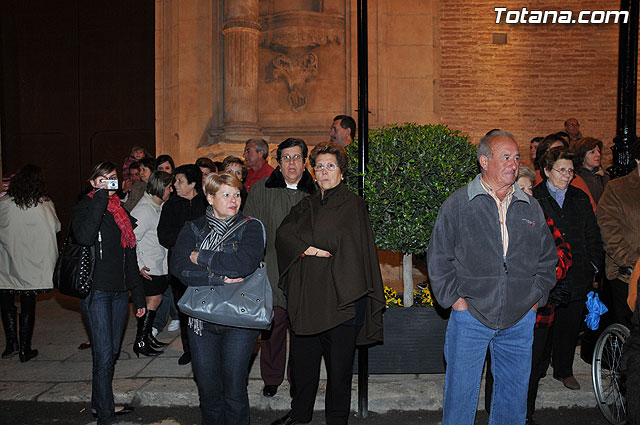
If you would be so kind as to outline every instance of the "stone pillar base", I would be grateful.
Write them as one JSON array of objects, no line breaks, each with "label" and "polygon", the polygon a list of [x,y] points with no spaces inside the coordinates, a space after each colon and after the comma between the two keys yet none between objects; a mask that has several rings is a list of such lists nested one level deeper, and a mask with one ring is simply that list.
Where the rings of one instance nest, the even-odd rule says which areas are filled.
[{"label": "stone pillar base", "polygon": [[209,144],[226,143],[240,143],[244,144],[247,140],[254,138],[263,139],[269,142],[269,137],[264,135],[260,130],[254,127],[236,126],[225,126],[222,131],[215,132],[211,132],[209,138]]},{"label": "stone pillar base", "polygon": [[[230,155],[236,156],[242,159],[246,140],[252,137],[247,135],[241,140],[225,140],[221,134],[217,139],[213,138],[213,143],[207,146],[199,147],[198,150],[198,156],[205,156],[215,160],[221,160]],[[275,155],[275,152],[270,152],[270,156],[268,159],[271,164],[272,155]],[[269,138],[259,135],[258,137],[265,139],[268,143]],[[270,151],[274,148],[270,145]]]}]

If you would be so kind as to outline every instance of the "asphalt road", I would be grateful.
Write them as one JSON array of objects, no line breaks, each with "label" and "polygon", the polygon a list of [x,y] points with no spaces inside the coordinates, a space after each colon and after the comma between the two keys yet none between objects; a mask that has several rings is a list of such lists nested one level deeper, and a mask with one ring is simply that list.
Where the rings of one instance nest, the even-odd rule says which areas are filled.
[{"label": "asphalt road", "polygon": [[[0,402],[0,425],[83,425],[96,424],[87,410],[88,405],[83,403]],[[180,407],[138,407],[130,414],[118,417],[120,425],[186,425],[199,424],[200,416],[198,408]],[[536,420],[542,425],[607,425],[599,411],[591,408],[558,409],[547,409],[536,412]],[[349,423],[353,425],[414,425],[441,424],[441,412],[415,411],[417,412],[391,412],[384,414],[371,413],[367,419],[361,419],[354,416]],[[286,412],[256,410],[251,412],[251,421],[253,425],[268,425]],[[476,422],[477,425],[487,425],[489,416],[484,412],[479,412]],[[312,425],[323,425],[323,412],[316,412]]]}]

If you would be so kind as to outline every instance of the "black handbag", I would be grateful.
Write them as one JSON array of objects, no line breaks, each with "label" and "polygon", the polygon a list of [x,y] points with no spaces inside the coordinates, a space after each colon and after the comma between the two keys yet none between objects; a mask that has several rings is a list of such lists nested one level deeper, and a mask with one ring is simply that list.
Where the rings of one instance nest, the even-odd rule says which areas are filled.
[{"label": "black handbag", "polygon": [[[241,282],[216,286],[188,286],[184,294],[178,302],[178,306],[181,311],[189,316],[211,323],[228,326],[255,329],[269,329],[273,316],[273,308],[272,291],[266,271],[266,267],[262,261],[255,271]],[[216,246],[214,250],[231,234],[248,221],[243,221],[231,229],[227,233]]]},{"label": "black handbag", "polygon": [[53,282],[55,286],[62,294],[82,299],[86,298],[91,291],[95,261],[95,246],[83,246],[76,243],[70,226],[68,234],[55,265],[53,276]]}]

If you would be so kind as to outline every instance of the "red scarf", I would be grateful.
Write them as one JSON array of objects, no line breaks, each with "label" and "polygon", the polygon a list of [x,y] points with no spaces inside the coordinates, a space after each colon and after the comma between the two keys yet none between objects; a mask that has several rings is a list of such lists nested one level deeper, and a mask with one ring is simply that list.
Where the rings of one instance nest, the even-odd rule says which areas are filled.
[{"label": "red scarf", "polygon": [[[127,247],[131,248],[135,247],[136,238],[132,228],[131,221],[127,213],[121,205],[119,197],[115,194],[108,199],[107,209],[112,215],[121,232],[121,245],[126,248]],[[87,195],[92,198],[94,197],[95,189]]]}]

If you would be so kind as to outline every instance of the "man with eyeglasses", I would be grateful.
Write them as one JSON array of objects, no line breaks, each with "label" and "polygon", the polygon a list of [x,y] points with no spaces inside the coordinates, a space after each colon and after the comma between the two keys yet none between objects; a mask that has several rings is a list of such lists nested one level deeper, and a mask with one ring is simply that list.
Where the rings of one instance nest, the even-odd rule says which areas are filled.
[{"label": "man with eyeglasses", "polygon": [[564,123],[565,132],[569,134],[569,143],[571,144],[576,141],[583,137],[580,131],[580,124],[576,118],[568,118]]},{"label": "man with eyeglasses", "polygon": [[314,193],[316,189],[313,178],[305,166],[308,150],[307,146],[303,140],[295,138],[288,138],[278,145],[276,157],[279,165],[268,178],[259,181],[253,185],[244,210],[244,214],[260,219],[265,226],[267,237],[265,259],[267,271],[273,294],[274,316],[271,330],[263,333],[261,341],[260,368],[264,384],[263,393],[264,397],[273,397],[277,392],[278,386],[283,382],[286,362],[287,321],[286,300],[283,292],[278,285],[279,277],[277,256],[275,246],[276,231],[282,221],[289,213],[291,208],[308,195]]},{"label": "man with eyeglasses", "polygon": [[441,307],[452,308],[445,339],[445,356],[447,363],[443,407],[443,425],[474,424],[485,353],[490,349],[494,379],[493,396],[489,424],[524,424],[526,419],[528,385],[531,366],[533,333],[537,307],[546,304],[548,295],[556,280],[555,267],[558,259],[554,241],[538,202],[522,191],[516,183],[520,158],[518,146],[511,134],[501,130],[492,130],[479,141],[477,159],[482,171],[474,180],[451,195],[440,208],[428,249],[428,270],[434,295]]}]

